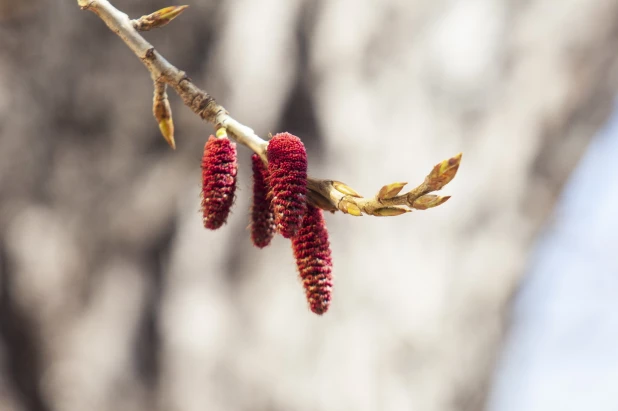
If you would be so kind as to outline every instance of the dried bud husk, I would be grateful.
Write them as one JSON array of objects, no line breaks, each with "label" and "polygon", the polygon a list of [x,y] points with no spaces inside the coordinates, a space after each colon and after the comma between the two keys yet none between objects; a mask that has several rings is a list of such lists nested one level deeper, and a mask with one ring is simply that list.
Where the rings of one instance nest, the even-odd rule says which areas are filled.
[{"label": "dried bud husk", "polygon": [[268,143],[267,151],[269,179],[268,184],[271,190],[273,211],[277,230],[286,238],[291,238],[298,231],[307,208],[307,157],[305,147],[299,138],[289,133],[278,133]]},{"label": "dried bud husk", "polygon": [[325,223],[322,210],[309,204],[301,226],[297,233],[292,239],[292,246],[297,265],[311,311],[322,316],[328,309],[331,301],[331,293],[333,284],[332,273],[332,261],[327,229]]},{"label": "dried bud husk", "polygon": [[139,31],[148,31],[152,29],[162,27],[166,25],[181,14],[189,5],[183,5],[181,6],[170,6],[159,10],[150,14],[141,17],[134,22],[134,28]]},{"label": "dried bud husk", "polygon": [[272,205],[269,197],[268,178],[268,171],[260,157],[256,154],[252,154],[253,183],[253,202],[251,212],[251,237],[253,244],[259,248],[263,248],[269,245],[275,233],[274,217],[272,209]]},{"label": "dried bud husk", "polygon": [[217,138],[211,135],[205,146],[202,161],[202,201],[203,223],[205,228],[214,230],[220,228],[226,221],[234,200],[236,185],[237,168],[236,145],[226,138]]},{"label": "dried bud husk", "polygon": [[380,208],[373,211],[373,215],[378,216],[397,216],[411,211],[409,210],[398,207],[382,207],[384,208]]},{"label": "dried bud husk", "polygon": [[389,184],[382,187],[377,196],[379,200],[383,200],[390,199],[396,196],[403,188],[407,183],[405,182],[397,182],[395,183]]},{"label": "dried bud husk", "polygon": [[413,208],[420,210],[425,210],[431,208],[436,207],[446,202],[451,196],[440,196],[429,194],[420,197],[416,199],[412,205]]},{"label": "dried bud husk", "polygon": [[335,189],[343,194],[352,196],[354,197],[361,198],[362,196],[353,189],[347,185],[341,182],[337,181],[333,181],[332,184]]}]

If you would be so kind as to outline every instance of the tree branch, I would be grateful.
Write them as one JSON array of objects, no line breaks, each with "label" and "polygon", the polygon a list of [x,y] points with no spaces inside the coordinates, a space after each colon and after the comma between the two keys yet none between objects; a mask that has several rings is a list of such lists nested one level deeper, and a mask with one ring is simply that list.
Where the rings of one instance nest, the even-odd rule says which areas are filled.
[{"label": "tree branch", "polygon": [[[108,28],[117,34],[142,62],[150,73],[155,83],[155,94],[157,84],[165,84],[174,89],[186,106],[203,119],[218,128],[225,128],[229,136],[238,143],[246,146],[256,153],[267,163],[266,152],[268,142],[260,137],[250,128],[233,119],[223,107],[217,103],[213,97],[193,84],[186,74],[171,64],[141,35],[139,31],[163,26],[182,12],[187,6],[169,7],[136,20],[131,20],[128,15],[115,8],[108,0],[76,0],[82,9],[91,11],[104,21]],[[308,178],[308,201],[314,205],[328,211],[339,211],[360,217],[363,213],[378,216],[396,216],[417,209],[422,210],[443,204],[449,197],[441,197],[428,194],[440,189],[454,178],[459,166],[461,158],[461,153],[436,165],[423,183],[408,193],[398,195],[405,183],[395,183],[384,186],[377,195],[371,198],[365,198],[343,183],[331,180]],[[171,146],[170,137],[164,134]],[[171,139],[173,143],[173,130]]]}]

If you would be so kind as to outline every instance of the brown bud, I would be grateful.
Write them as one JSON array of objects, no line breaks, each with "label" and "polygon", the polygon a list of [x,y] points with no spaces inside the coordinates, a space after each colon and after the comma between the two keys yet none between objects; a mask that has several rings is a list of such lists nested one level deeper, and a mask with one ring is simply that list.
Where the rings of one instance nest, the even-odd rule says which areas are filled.
[{"label": "brown bud", "polygon": [[346,195],[349,195],[354,197],[361,198],[362,196],[353,189],[347,185],[341,182],[337,181],[333,181],[332,183],[334,188],[338,191]]},{"label": "brown bud", "polygon": [[425,210],[431,208],[436,207],[446,202],[451,196],[440,196],[429,194],[427,194],[416,199],[412,205],[413,208],[420,210]]},{"label": "brown bud", "polygon": [[173,150],[176,148],[174,136],[174,126],[172,117],[172,113],[168,98],[166,91],[166,85],[155,81],[154,88],[155,88],[153,102],[153,114],[158,124],[160,130],[164,138]]},{"label": "brown bud", "polygon": [[362,212],[360,208],[355,204],[351,202],[346,200],[342,200],[339,204],[339,209],[345,213],[355,216],[362,216]]},{"label": "brown bud", "polygon": [[134,28],[139,31],[147,31],[156,28],[162,27],[166,25],[181,14],[189,5],[183,5],[181,6],[170,6],[159,10],[148,15],[143,16],[133,22]]},{"label": "brown bud", "polygon": [[389,184],[382,187],[377,196],[379,200],[383,200],[390,199],[398,195],[399,193],[407,183],[405,182],[397,182],[395,183]]},{"label": "brown bud", "polygon": [[378,216],[397,216],[411,211],[403,208],[395,207],[382,207],[384,208],[380,208],[373,211],[373,215]]},{"label": "brown bud", "polygon": [[442,188],[454,178],[458,170],[462,157],[462,153],[457,154],[457,155],[434,166],[430,174],[425,178],[425,183],[429,191],[436,191]]}]

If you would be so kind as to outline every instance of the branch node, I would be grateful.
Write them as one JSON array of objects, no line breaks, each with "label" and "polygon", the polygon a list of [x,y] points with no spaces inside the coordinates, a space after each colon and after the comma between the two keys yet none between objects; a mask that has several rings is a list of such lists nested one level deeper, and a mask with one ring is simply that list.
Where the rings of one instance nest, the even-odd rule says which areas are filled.
[{"label": "branch node", "polygon": [[178,75],[180,78],[178,81],[179,86],[182,82],[186,81],[191,82],[191,80],[186,73],[186,72],[183,71],[179,71]]}]

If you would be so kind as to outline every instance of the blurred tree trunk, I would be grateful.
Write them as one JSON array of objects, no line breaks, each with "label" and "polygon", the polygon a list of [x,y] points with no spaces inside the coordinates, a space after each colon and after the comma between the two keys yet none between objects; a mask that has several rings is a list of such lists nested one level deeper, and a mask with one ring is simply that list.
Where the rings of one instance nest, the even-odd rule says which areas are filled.
[{"label": "blurred tree trunk", "polygon": [[[283,130],[299,134],[309,147],[311,175],[340,179],[367,196],[392,181],[419,182],[434,163],[463,150],[464,158],[459,176],[446,190],[454,197],[441,208],[392,219],[327,216],[335,260],[336,288],[330,313],[319,319],[307,310],[288,243],[281,238],[260,253],[251,246],[247,231],[250,184],[248,152],[241,149],[241,182],[235,211],[227,226],[216,232],[204,232],[198,211],[199,159],[210,129],[173,98],[178,150],[169,151],[150,113],[151,82],[142,66],[94,14],[83,12],[71,1],[49,3],[32,1],[19,12],[11,0],[0,0],[0,261],[0,401],[3,410],[209,410],[420,409],[430,411],[482,409],[495,355],[507,323],[507,309],[536,234],[549,214],[562,185],[592,135],[605,120],[616,91],[618,4],[615,0],[443,1],[196,1],[180,21],[147,36],[165,56],[213,94],[232,114],[262,135]],[[116,0],[113,4],[134,17],[169,4],[163,2]]]}]

